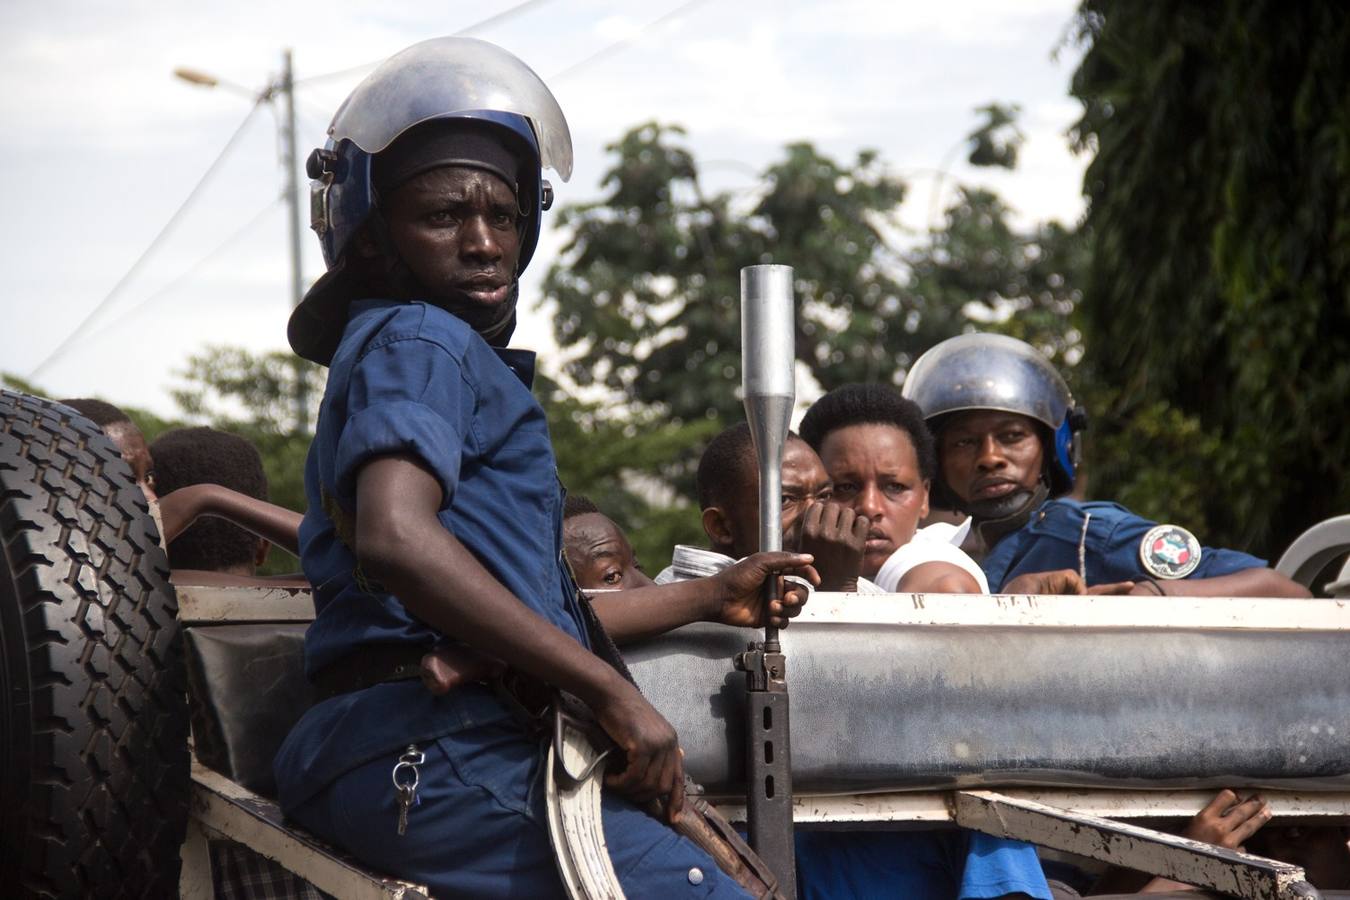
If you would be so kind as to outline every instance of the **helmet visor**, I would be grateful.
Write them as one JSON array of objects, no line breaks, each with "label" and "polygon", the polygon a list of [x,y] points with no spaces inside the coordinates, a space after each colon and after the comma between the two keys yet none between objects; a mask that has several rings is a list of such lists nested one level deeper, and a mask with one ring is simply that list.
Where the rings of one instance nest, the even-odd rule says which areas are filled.
[{"label": "helmet visor", "polygon": [[327,132],[334,143],[349,139],[367,154],[379,153],[407,129],[423,122],[462,113],[488,110],[520,114],[530,121],[539,144],[541,166],[553,169],[564,182],[571,177],[573,161],[570,131],[557,101],[539,76],[517,57],[494,45],[474,38],[444,37],[420,42],[392,56],[361,82],[338,110]]}]

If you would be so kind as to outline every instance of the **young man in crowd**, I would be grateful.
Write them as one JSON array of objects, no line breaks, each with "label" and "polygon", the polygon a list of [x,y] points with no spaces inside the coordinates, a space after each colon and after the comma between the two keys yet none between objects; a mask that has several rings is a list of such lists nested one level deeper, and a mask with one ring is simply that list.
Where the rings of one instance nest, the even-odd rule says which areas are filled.
[{"label": "young man in crowd", "polygon": [[[759,473],[749,425],[740,423],[723,430],[711,440],[700,459],[695,478],[703,528],[712,549],[676,545],[671,566],[657,575],[656,583],[663,584],[710,575],[755,552],[759,545]],[[811,554],[821,581],[820,590],[876,592],[878,588],[859,576],[867,523],[842,504],[832,502],[830,480],[816,453],[796,433],[790,433],[784,448],[781,473],[783,547]]]},{"label": "young man in crowd", "polygon": [[588,498],[582,495],[568,494],[564,504],[563,538],[565,551],[578,585],[582,590],[627,590],[651,586],[655,583],[642,568],[625,533]]},{"label": "young man in crowd", "polygon": [[[156,461],[155,471],[162,509],[168,497],[185,488],[204,486],[178,498],[185,499],[197,493],[223,493],[207,486],[216,486],[251,499],[260,507],[269,506],[267,482],[260,454],[249,441],[239,436],[207,427],[170,429],[150,444],[150,453]],[[250,577],[266,561],[271,542],[218,516],[198,514],[185,529],[175,522],[176,535],[166,539],[170,565],[174,570],[195,570]],[[298,524],[299,515],[291,513],[291,521]]]}]

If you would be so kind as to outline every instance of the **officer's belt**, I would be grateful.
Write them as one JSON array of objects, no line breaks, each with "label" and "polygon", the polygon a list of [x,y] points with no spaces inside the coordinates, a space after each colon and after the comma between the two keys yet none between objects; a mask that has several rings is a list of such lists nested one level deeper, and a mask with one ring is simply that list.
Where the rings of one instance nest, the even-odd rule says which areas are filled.
[{"label": "officer's belt", "polygon": [[371,644],[347,654],[319,670],[311,679],[314,685],[316,703],[339,695],[365,689],[379,684],[420,678],[422,657],[429,651],[425,647],[402,644]]},{"label": "officer's belt", "polygon": [[[371,644],[349,653],[318,671],[312,679],[315,689],[315,703],[381,684],[421,678],[422,673],[422,658],[432,650],[422,646],[405,644]],[[533,730],[542,730],[548,727],[547,716],[554,699],[554,692],[542,681],[514,669],[508,670],[484,680],[519,719]]]}]

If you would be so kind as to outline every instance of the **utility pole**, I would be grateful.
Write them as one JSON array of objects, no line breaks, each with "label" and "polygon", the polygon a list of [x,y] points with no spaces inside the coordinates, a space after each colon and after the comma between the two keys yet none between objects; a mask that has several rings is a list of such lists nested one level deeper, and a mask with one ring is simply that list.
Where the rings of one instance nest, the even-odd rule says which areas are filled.
[{"label": "utility pole", "polygon": [[[283,51],[283,70],[278,88],[284,99],[284,111],[280,118],[286,179],[291,267],[291,304],[293,309],[299,305],[303,297],[301,254],[301,214],[299,172],[292,58],[292,51],[288,48]],[[294,397],[296,430],[302,432],[308,429],[308,394],[306,382],[306,368],[304,360],[297,356],[295,360],[295,374]]]},{"label": "utility pole", "polygon": [[[248,97],[256,103],[272,103],[277,116],[279,134],[282,144],[282,163],[286,171],[285,188],[288,211],[289,243],[291,266],[291,308],[297,307],[303,298],[303,278],[301,262],[301,201],[298,175],[300,168],[297,138],[292,51],[288,48],[283,51],[283,69],[280,77],[258,93],[245,87],[187,67],[178,67],[173,71],[176,77],[195,85],[207,88],[219,87]],[[308,392],[305,380],[306,364],[297,356],[294,369],[295,379],[294,394],[295,430],[300,433],[308,429]],[[274,104],[280,94],[285,108],[279,108]]]}]

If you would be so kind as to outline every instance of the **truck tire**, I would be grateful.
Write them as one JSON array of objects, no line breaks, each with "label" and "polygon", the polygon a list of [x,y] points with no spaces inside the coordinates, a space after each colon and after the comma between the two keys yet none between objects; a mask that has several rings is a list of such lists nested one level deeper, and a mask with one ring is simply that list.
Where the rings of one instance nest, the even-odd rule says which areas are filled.
[{"label": "truck tire", "polygon": [[25,395],[0,390],[0,692],[0,893],[14,897],[176,897],[190,786],[185,676],[175,594],[168,580],[168,563],[146,500],[117,449],[96,426],[67,407]]}]

